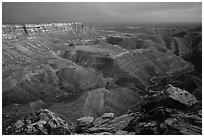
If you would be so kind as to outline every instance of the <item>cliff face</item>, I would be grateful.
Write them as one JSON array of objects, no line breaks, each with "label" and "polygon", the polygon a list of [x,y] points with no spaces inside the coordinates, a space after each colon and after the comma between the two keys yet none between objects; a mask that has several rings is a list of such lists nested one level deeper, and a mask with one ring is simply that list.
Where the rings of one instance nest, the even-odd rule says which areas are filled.
[{"label": "cliff face", "polygon": [[49,24],[33,24],[15,25],[2,25],[2,34],[3,40],[7,40],[20,39],[27,37],[34,37],[39,35],[42,34],[54,32],[58,32],[60,31],[65,32],[73,30],[88,29],[88,28],[81,23],[53,23]]}]

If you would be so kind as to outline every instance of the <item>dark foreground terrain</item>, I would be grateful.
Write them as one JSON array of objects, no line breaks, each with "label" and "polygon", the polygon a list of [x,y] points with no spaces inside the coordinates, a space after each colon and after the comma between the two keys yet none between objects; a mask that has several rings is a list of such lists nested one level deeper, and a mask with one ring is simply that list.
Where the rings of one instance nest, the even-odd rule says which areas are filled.
[{"label": "dark foreground terrain", "polygon": [[2,129],[3,134],[99,134],[103,135],[114,134],[124,135],[129,134],[133,135],[142,134],[172,135],[183,134],[191,135],[202,134],[202,30],[201,25],[195,24],[184,24],[130,25],[101,25],[93,27],[79,23],[53,23],[50,24],[3,25],[2,50],[3,61],[2,66],[2,121]]}]

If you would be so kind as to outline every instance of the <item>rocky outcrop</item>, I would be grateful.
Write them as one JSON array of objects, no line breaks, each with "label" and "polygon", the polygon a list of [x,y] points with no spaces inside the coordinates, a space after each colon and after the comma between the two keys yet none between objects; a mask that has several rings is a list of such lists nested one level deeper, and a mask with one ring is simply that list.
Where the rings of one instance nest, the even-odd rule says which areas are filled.
[{"label": "rocky outcrop", "polygon": [[[149,93],[150,95],[144,97],[141,104],[132,104],[128,112],[128,114],[118,115],[110,112],[117,112],[112,109],[107,113],[101,112],[101,115],[96,116],[91,113],[87,113],[85,117],[78,118],[76,124],[70,123],[69,116],[65,115],[61,112],[60,114],[66,117],[66,122],[54,113],[46,109],[38,112],[34,112],[28,115],[20,112],[16,113],[3,113],[3,134],[83,134],[106,135],[139,135],[143,134],[160,135],[178,135],[182,134],[189,135],[200,135],[202,132],[202,119],[201,108],[197,107],[197,108],[192,109],[198,103],[195,97],[187,91],[170,85],[164,91],[153,91]],[[116,90],[111,93],[111,90],[102,92],[99,94],[93,95],[96,97],[87,97],[85,103],[84,111],[93,112],[100,112],[95,109],[99,109],[108,103],[107,95],[114,93],[110,98],[109,103],[119,106],[119,102],[124,105],[125,103],[127,106],[127,102],[120,102],[126,100],[124,95],[130,95],[134,99],[138,100],[127,92],[126,88],[126,94],[122,95],[120,92],[115,94]],[[69,109],[74,106],[77,110],[81,110],[78,106],[80,105],[75,102],[69,106],[65,106]],[[117,95],[121,95],[121,100],[119,97],[117,102],[114,103],[114,97]],[[50,107],[53,111],[62,110],[58,105],[56,108]],[[81,104],[82,100],[82,96],[78,100]],[[90,105],[89,109],[85,106]],[[89,102],[92,100],[92,104]],[[94,92],[99,92],[97,91],[91,91]],[[75,111],[75,115],[77,114]],[[23,114],[23,118],[21,115]],[[74,117],[70,115],[72,118]]]},{"label": "rocky outcrop", "polygon": [[55,32],[55,33],[60,31],[65,32],[72,30],[88,29],[89,28],[85,26],[81,23],[51,23],[49,24],[33,24],[15,25],[3,25],[2,28],[2,36],[3,40],[7,40],[20,39],[27,37],[35,37],[45,33]]},{"label": "rocky outcrop", "polygon": [[[94,120],[91,124],[83,125],[83,126],[79,123],[74,129],[75,134],[84,134],[105,135],[201,135],[202,131],[201,124],[201,119],[200,114],[191,114],[193,113],[186,114],[182,112],[169,109],[162,108],[158,108],[154,110],[153,110],[147,115],[148,114],[143,114],[133,113],[114,118],[104,118],[100,117]],[[196,122],[192,124],[189,120]],[[162,121],[157,121],[160,120]]]},{"label": "rocky outcrop", "polygon": [[[80,119],[87,119],[87,117],[82,117],[84,118],[79,119],[79,123],[75,126],[78,126],[74,128],[74,132],[79,133],[77,134],[86,133],[92,134],[97,133],[97,134],[106,132],[107,133],[114,134],[112,133],[117,132],[117,134],[122,134],[121,130],[127,126],[132,118],[130,115],[125,115],[115,118],[114,117],[113,113],[106,113],[100,117],[97,118],[92,120],[91,122],[84,124],[83,124],[84,122]],[[112,116],[107,116],[107,115],[111,115]]]},{"label": "rocky outcrop", "polygon": [[[176,105],[172,105],[172,107],[166,106],[154,106],[147,109],[145,105],[146,101],[144,99],[144,104],[141,108],[133,110],[128,114],[123,115],[119,117],[113,117],[113,114],[106,113],[100,117],[93,120],[93,116],[89,123],[85,124],[79,124],[84,121],[80,121],[76,126],[73,131],[78,134],[98,134],[96,135],[104,134],[108,135],[109,134],[116,135],[120,134],[121,135],[166,135],[200,135],[202,132],[202,126],[201,110],[195,113],[188,108],[188,112],[178,109]],[[171,86],[165,90],[169,93],[169,97],[172,97],[172,102],[179,102],[184,105],[189,105],[187,103],[190,97],[194,101],[192,102],[196,103],[196,99],[186,91],[172,86]],[[157,101],[161,101],[165,103],[165,101],[160,98],[156,98]],[[147,98],[152,101],[152,97]],[[157,91],[158,95],[160,93],[160,91]],[[80,119],[87,119],[85,117]],[[179,92],[179,94],[175,93]],[[188,94],[187,96],[184,94]],[[160,95],[161,97],[164,95]]]},{"label": "rocky outcrop", "polygon": [[38,112],[29,114],[19,119],[17,119],[17,121],[12,119],[9,115],[7,116],[5,116],[7,121],[4,121],[3,126],[5,126],[5,129],[3,130],[3,134],[8,135],[66,135],[71,134],[68,124],[58,116],[52,112],[46,109],[42,110],[41,110]]},{"label": "rocky outcrop", "polygon": [[182,110],[189,108],[193,106],[198,103],[197,99],[191,94],[185,90],[183,90],[179,88],[177,88],[169,84],[167,88],[164,90],[157,92],[159,91],[151,91],[150,95],[146,95],[143,99],[145,103],[144,107],[145,106],[147,108],[152,108],[156,106],[157,107],[163,107],[176,108]]}]

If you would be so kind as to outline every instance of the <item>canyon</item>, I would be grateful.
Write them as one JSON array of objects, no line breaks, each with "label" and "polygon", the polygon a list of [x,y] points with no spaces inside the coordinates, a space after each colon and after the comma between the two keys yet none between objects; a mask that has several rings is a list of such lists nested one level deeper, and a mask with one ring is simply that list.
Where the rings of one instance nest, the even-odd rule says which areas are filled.
[{"label": "canyon", "polygon": [[[158,107],[162,106],[165,110],[170,107],[169,104],[163,104],[166,100],[186,107],[184,111],[179,108],[179,113],[173,115],[173,110],[168,110],[173,116],[186,112],[186,111],[198,113],[202,110],[202,28],[196,25],[184,26],[146,26],[125,29],[121,27],[107,30],[103,28],[96,28],[80,23],[51,23],[49,24],[30,24],[2,25],[2,93],[3,133],[8,134],[7,130],[9,124],[14,123],[20,118],[32,113],[37,113],[37,117],[39,111],[45,113],[53,113],[59,116],[71,125],[75,125],[80,117],[93,117],[94,120],[101,117],[106,113],[114,113],[115,117],[127,116],[127,114],[145,111],[145,115],[154,110],[164,111]],[[78,133],[96,133],[95,129],[91,129],[85,125],[86,129],[74,130]],[[184,100],[189,98],[193,100],[193,105],[188,105]],[[169,94],[164,97],[159,94],[167,90]],[[179,92],[189,94],[187,97],[184,95],[179,96]],[[63,127],[63,134],[69,134],[73,130],[65,132]],[[171,132],[168,134],[179,134],[184,132]],[[128,124],[131,120],[129,118],[126,128],[131,128]],[[200,130],[191,133],[194,134],[200,134]],[[142,131],[133,131],[137,134],[142,134]],[[154,93],[155,96],[149,95]]]}]

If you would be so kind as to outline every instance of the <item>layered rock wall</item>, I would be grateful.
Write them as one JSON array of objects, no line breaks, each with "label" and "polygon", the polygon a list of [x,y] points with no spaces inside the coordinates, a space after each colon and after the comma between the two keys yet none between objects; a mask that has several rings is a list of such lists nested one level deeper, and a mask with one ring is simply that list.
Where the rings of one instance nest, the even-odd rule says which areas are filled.
[{"label": "layered rock wall", "polygon": [[12,40],[19,39],[27,37],[34,37],[41,34],[45,33],[61,31],[67,31],[80,29],[84,29],[88,28],[81,23],[51,23],[49,24],[33,24],[11,25],[2,25],[2,39],[5,40]]}]

